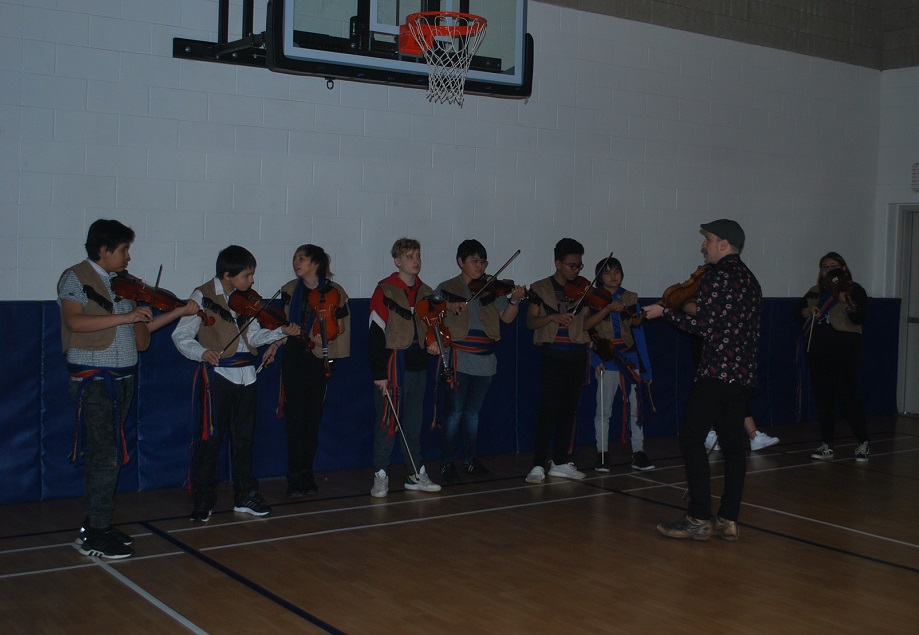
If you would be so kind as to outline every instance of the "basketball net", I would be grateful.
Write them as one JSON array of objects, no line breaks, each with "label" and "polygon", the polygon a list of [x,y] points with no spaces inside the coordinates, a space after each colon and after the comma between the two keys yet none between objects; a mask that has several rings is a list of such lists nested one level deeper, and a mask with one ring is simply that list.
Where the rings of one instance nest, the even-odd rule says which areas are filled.
[{"label": "basketball net", "polygon": [[406,24],[425,59],[429,73],[428,100],[440,103],[456,103],[462,107],[465,84],[471,61],[485,36],[487,22],[485,18],[469,14],[446,12],[423,12],[410,15],[406,18]]}]

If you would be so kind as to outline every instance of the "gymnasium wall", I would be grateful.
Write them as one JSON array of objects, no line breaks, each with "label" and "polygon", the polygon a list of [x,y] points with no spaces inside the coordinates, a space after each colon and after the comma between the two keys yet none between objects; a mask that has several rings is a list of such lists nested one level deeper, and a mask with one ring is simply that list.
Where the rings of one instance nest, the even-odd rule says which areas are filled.
[{"label": "gymnasium wall", "polygon": [[[0,384],[3,396],[0,422],[0,503],[78,496],[82,494],[82,469],[67,460],[74,438],[74,406],[67,394],[68,375],[61,351],[59,310],[55,302],[0,302],[0,332],[7,334],[4,365],[0,366]],[[128,491],[181,487],[187,475],[189,442],[193,431],[191,378],[196,366],[178,354],[169,336],[172,326],[154,334],[151,349],[141,355],[136,396],[126,429],[131,461],[121,471],[119,490]],[[370,481],[373,420],[372,381],[366,356],[368,300],[352,300],[352,357],[338,362],[329,386],[316,463],[317,471],[366,467]],[[532,451],[533,433],[540,403],[539,353],[521,319],[504,326],[498,348],[499,369],[486,401],[480,425],[479,450],[481,455]],[[759,427],[768,432],[771,426],[795,421],[795,347],[800,328],[791,319],[795,298],[768,298],[764,300],[760,354],[760,386],[750,403]],[[644,324],[654,373],[652,392],[656,409],[646,420],[647,451],[654,457],[654,437],[676,435],[694,370],[686,337],[661,321]],[[860,395],[870,416],[895,413],[897,333],[900,300],[871,299],[860,367]],[[286,474],[286,437],[283,421],[275,416],[279,383],[277,362],[259,374],[259,413],[254,451],[256,474],[262,478]],[[593,420],[596,381],[583,390],[577,430],[578,445],[594,443]],[[439,431],[423,428],[423,456],[439,468]],[[435,391],[429,386],[425,422],[432,420]],[[617,440],[619,432],[615,411],[610,437]],[[808,400],[804,413],[806,421],[814,417],[813,409]],[[221,479],[227,479],[226,453],[221,468]],[[433,382],[435,361],[432,357],[430,376]]]}]

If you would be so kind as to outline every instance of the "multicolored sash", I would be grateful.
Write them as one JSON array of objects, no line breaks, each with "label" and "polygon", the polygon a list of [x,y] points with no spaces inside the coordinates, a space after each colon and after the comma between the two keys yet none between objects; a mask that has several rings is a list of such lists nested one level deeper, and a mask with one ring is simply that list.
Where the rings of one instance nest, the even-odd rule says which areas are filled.
[{"label": "multicolored sash", "polygon": [[[211,386],[214,376],[214,367],[203,361],[197,365],[192,384],[192,421],[187,466],[187,488],[191,492],[191,473],[197,449],[202,441],[206,441],[217,432],[214,426],[214,407],[212,399]],[[219,367],[242,367],[254,365],[255,356],[247,351],[229,357],[220,359]]]},{"label": "multicolored sash", "polygon": [[115,448],[120,446],[122,453],[122,462],[126,465],[130,461],[124,431],[125,421],[121,414],[119,391],[116,381],[133,375],[136,371],[136,366],[117,368],[101,368],[68,363],[68,371],[72,380],[79,380],[80,384],[77,391],[77,403],[72,451],[68,458],[72,463],[77,457],[85,455],[85,450],[79,450],[80,447],[85,448],[85,418],[83,414],[83,396],[92,381],[100,380],[104,382],[104,386],[112,404],[114,427]]}]

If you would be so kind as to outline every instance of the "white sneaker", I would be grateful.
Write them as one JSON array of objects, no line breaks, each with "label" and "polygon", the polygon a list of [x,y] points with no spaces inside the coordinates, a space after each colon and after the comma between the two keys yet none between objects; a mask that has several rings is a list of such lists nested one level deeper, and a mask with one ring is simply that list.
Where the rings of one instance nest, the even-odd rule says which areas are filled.
[{"label": "white sneaker", "polygon": [[720,451],[720,446],[718,443],[717,435],[714,430],[710,430],[706,438],[704,443],[705,447],[708,451]]},{"label": "white sneaker", "polygon": [[424,466],[422,466],[417,475],[411,474],[407,477],[404,487],[408,490],[430,492],[436,492],[441,490],[441,486],[433,482],[427,474]]},{"label": "white sneaker", "polygon": [[758,430],[757,430],[754,437],[750,441],[751,451],[757,451],[779,443],[780,439],[766,434]]},{"label": "white sneaker", "polygon": [[545,469],[541,466],[534,466],[530,471],[526,477],[526,482],[532,484],[538,484],[542,483],[545,479]]},{"label": "white sneaker", "polygon": [[585,478],[586,474],[578,470],[573,463],[570,462],[562,465],[556,465],[554,461],[550,461],[550,468],[548,472],[549,476],[580,480]]},{"label": "white sneaker", "polygon": [[384,469],[381,469],[374,474],[374,482],[370,494],[374,497],[380,498],[386,496],[388,492],[388,475]]}]

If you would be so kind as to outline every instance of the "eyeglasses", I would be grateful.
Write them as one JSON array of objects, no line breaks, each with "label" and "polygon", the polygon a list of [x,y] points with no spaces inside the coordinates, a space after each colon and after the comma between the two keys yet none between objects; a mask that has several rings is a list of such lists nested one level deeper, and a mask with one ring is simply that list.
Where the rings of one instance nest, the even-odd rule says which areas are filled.
[{"label": "eyeglasses", "polygon": [[838,269],[842,266],[838,264],[825,264],[820,266],[820,270],[823,271],[830,271],[834,269]]},{"label": "eyeglasses", "polygon": [[579,271],[583,269],[585,264],[581,263],[571,263],[565,262],[562,264],[564,264],[574,271]]},{"label": "eyeglasses", "polygon": [[477,258],[471,258],[466,261],[470,264],[474,266],[478,266],[480,265],[487,268],[490,261]]}]

